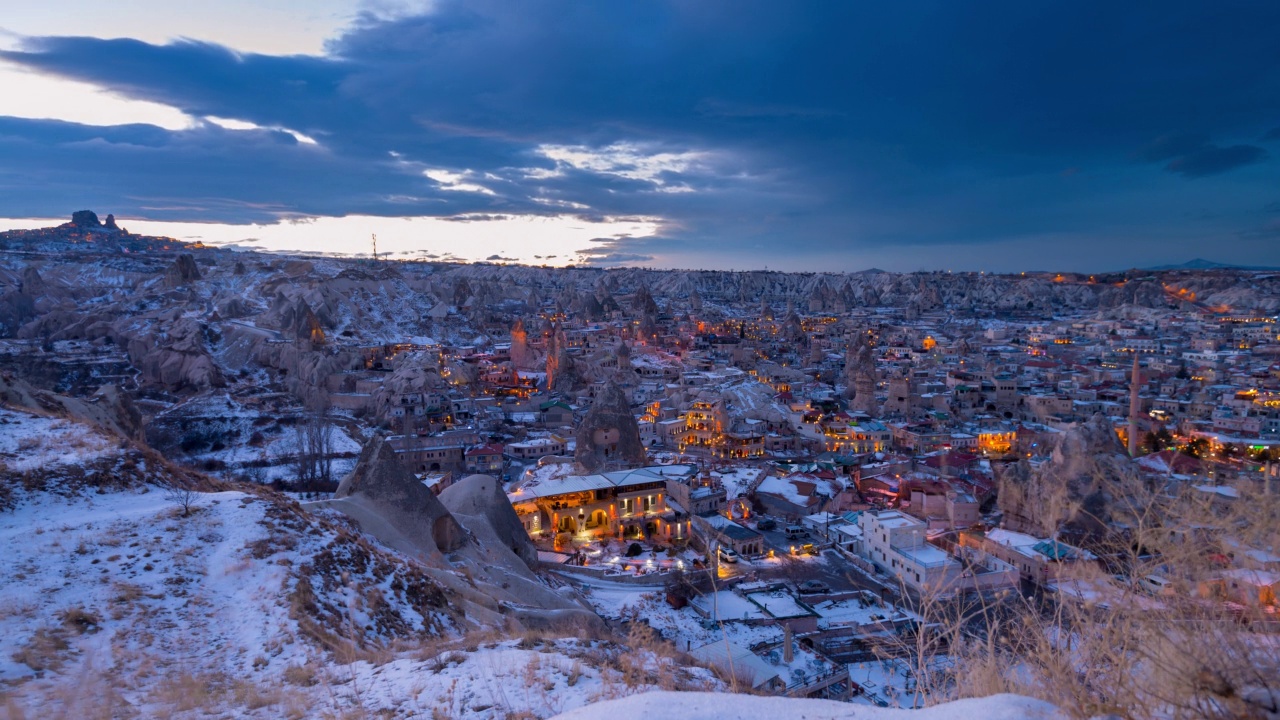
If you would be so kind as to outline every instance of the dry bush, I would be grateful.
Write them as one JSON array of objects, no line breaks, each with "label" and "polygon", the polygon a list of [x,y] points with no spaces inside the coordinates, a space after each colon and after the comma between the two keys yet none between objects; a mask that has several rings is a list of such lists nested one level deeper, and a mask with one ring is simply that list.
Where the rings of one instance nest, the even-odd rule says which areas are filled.
[{"label": "dry bush", "polygon": [[280,709],[270,715],[295,718],[305,717],[311,703],[301,693],[288,691],[277,683],[264,683],[259,681],[239,678],[234,679],[221,672],[198,672],[179,670],[165,675],[152,687],[149,700],[165,708],[171,714],[195,711],[212,711],[220,708],[237,707],[251,711],[270,707]]},{"label": "dry bush", "polygon": [[91,661],[74,676],[61,677],[48,684],[31,684],[17,688],[10,694],[0,692],[0,720],[106,720],[137,717],[136,711],[122,698],[117,677],[97,671]]},{"label": "dry bush", "polygon": [[319,682],[319,675],[317,666],[311,662],[300,665],[292,665],[286,668],[283,674],[284,680],[291,684],[304,687],[309,687],[315,685]]},{"label": "dry bush", "polygon": [[[1280,702],[1280,626],[1274,608],[1264,603],[1231,603],[1230,567],[1248,566],[1248,550],[1280,555],[1280,498],[1261,494],[1234,502],[1208,502],[1203,493],[1184,487],[1147,487],[1130,485],[1112,496],[1112,531],[1091,541],[1088,548],[1100,557],[1100,563],[1058,583],[1066,592],[1028,597],[1015,593],[995,598],[922,598],[919,606],[926,627],[908,641],[920,690],[930,702],[1009,691],[1044,699],[1074,717],[1275,718]],[[1170,591],[1152,596],[1141,589],[1141,579],[1155,574],[1169,580]],[[948,668],[936,669],[928,660],[944,652],[955,660]]]},{"label": "dry bush", "polygon": [[245,708],[249,710],[254,710],[281,704],[284,695],[280,686],[261,683],[250,680],[239,680],[233,684],[230,694],[236,706]]},{"label": "dry bush", "polygon": [[603,686],[596,699],[612,699],[652,689],[679,691],[712,690],[718,688],[708,687],[705,680],[690,672],[689,668],[699,666],[695,660],[679,650],[646,625],[633,622],[625,640],[620,643],[604,642],[595,644],[581,650],[581,658],[587,666],[596,669],[600,675]]},{"label": "dry bush", "polygon": [[35,616],[41,605],[34,602],[22,602],[15,600],[9,600],[0,605],[0,621],[10,618],[30,618]]},{"label": "dry bush", "polygon": [[4,461],[0,461],[0,511],[8,510],[12,510],[16,503],[11,483],[9,479],[12,475],[12,470]]},{"label": "dry bush", "polygon": [[35,632],[30,640],[11,656],[13,660],[26,665],[35,671],[58,670],[64,663],[64,654],[70,649],[63,629],[59,628],[41,628]]},{"label": "dry bush", "polygon": [[584,671],[580,661],[576,660],[565,674],[566,676],[566,684],[571,687],[575,686],[582,676]]},{"label": "dry bush", "polygon": [[74,607],[64,610],[58,614],[59,619],[64,627],[75,631],[79,634],[93,633],[100,629],[101,623],[101,617],[95,613],[89,611],[82,607]]},{"label": "dry bush", "polygon": [[0,707],[0,720],[26,720],[27,716],[16,699],[7,693],[0,692],[0,700],[4,702]]},{"label": "dry bush", "polygon": [[172,712],[185,712],[200,708],[210,708],[221,702],[223,698],[221,678],[202,675],[187,671],[169,673],[157,683],[152,692],[152,699],[165,707]]},{"label": "dry bush", "polygon": [[116,593],[113,602],[120,604],[130,604],[135,602],[143,596],[143,592],[141,587],[135,584],[124,582],[116,582],[113,586]]}]

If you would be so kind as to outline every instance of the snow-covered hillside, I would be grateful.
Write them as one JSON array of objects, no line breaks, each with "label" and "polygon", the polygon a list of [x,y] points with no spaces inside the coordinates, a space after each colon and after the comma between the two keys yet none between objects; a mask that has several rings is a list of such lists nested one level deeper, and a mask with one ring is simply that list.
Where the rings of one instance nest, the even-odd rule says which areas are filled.
[{"label": "snow-covered hillside", "polygon": [[0,408],[0,462],[9,472],[20,473],[43,468],[53,468],[90,463],[103,457],[119,447],[119,441],[96,433],[86,433],[82,425],[66,419],[41,416]]},{"label": "snow-covered hillside", "polygon": [[0,409],[0,484],[7,492],[0,517],[0,543],[7,551],[0,568],[0,718],[63,717],[444,717],[448,718],[545,717],[589,703],[656,689],[720,689],[721,682],[642,628],[623,640],[589,625],[536,632],[473,615],[474,605],[459,600],[459,586],[476,586],[467,567],[431,567],[374,542],[338,513],[309,513],[271,490],[198,492],[184,489],[199,481],[124,442],[71,420]]},{"label": "snow-covered hillside", "polygon": [[682,720],[755,720],[759,718],[802,718],[806,720],[973,720],[1050,720],[1063,717],[1053,706],[1033,699],[1011,695],[998,695],[985,698],[960,700],[919,710],[904,710],[872,708],[825,700],[764,697],[710,693],[682,693],[654,692],[593,705],[556,716],[555,720],[596,720],[603,717],[612,720],[648,720],[677,713]]},{"label": "snow-covered hillside", "polygon": [[[653,689],[715,689],[721,685],[707,670],[688,666],[658,649],[600,639],[557,638],[532,632],[512,637],[502,627],[461,632],[446,608],[422,613],[431,603],[415,602],[410,566],[388,552],[359,562],[336,532],[315,525],[300,533],[282,525],[274,502],[238,492],[200,494],[189,518],[161,488],[146,487],[70,498],[31,497],[0,518],[0,543],[11,550],[0,570],[0,709],[4,698],[33,717],[53,708],[79,718],[102,709],[146,717],[203,716],[211,707],[218,716],[272,718],[387,712],[399,717],[491,718],[512,716],[545,717],[592,702]],[[303,609],[309,592],[315,605],[329,605],[345,615],[345,629]],[[333,563],[346,584],[326,585],[324,563]],[[309,590],[299,592],[298,575],[309,577]],[[379,577],[379,564],[393,569]]]}]

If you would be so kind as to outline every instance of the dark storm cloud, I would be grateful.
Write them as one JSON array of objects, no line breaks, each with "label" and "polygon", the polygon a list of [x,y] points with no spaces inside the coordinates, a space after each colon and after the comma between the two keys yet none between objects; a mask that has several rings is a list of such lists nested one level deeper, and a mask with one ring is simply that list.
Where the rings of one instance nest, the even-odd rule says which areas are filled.
[{"label": "dark storm cloud", "polygon": [[1163,162],[1186,156],[1199,151],[1209,145],[1209,139],[1207,135],[1202,133],[1184,133],[1162,136],[1138,151],[1135,156],[1142,162]]},{"label": "dark storm cloud", "polygon": [[620,250],[630,238],[625,235],[613,238],[593,238],[589,241],[599,245],[578,250],[575,254],[580,263],[589,265],[606,266],[613,266],[634,263],[650,262],[655,259],[654,255],[634,252],[625,252]]},{"label": "dark storm cloud", "polygon": [[1257,146],[1243,145],[1224,147],[1209,145],[1189,154],[1174,159],[1166,166],[1168,170],[1189,177],[1201,177],[1218,174],[1261,161],[1267,156],[1266,151]]},{"label": "dark storm cloud", "polygon": [[[572,213],[587,221],[636,216],[662,219],[663,238],[611,240],[610,258],[732,253],[736,266],[902,247],[900,265],[917,265],[919,246],[1000,241],[1044,244],[1047,262],[1070,258],[1059,239],[1133,233],[1155,237],[1186,231],[1182,213],[1191,202],[1213,212],[1187,243],[1229,239],[1251,224],[1240,207],[1265,205],[1280,176],[1256,140],[1280,117],[1280,50],[1268,30],[1280,25],[1280,5],[1269,3],[1015,3],[977,7],[964,3],[568,2],[442,1],[430,14],[386,20],[364,18],[317,57],[266,57],[193,41],[157,46],[131,40],[36,38],[0,57],[38,71],[97,83],[128,96],[173,105],[192,115],[248,120],[264,130],[99,128],[3,119],[0,135],[0,214],[63,213],[68,202],[149,217],[233,221],[340,214],[431,215],[476,221],[492,216]],[[294,131],[319,143],[298,143]]]},{"label": "dark storm cloud", "polygon": [[1239,235],[1242,239],[1255,240],[1261,239],[1265,240],[1276,239],[1280,239],[1280,219],[1271,219],[1261,225],[1241,231]]},{"label": "dark storm cloud", "polygon": [[1241,167],[1259,162],[1268,156],[1263,148],[1251,145],[1241,145],[1222,147],[1210,142],[1206,133],[1184,133],[1163,136],[1138,151],[1135,156],[1139,161],[1151,163],[1168,161],[1165,170],[1191,178],[1220,174]]}]

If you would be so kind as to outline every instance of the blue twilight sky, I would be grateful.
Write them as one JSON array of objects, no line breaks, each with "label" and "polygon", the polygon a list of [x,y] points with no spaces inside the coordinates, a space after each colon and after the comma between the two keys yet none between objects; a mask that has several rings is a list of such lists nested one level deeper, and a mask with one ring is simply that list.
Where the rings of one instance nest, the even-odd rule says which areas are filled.
[{"label": "blue twilight sky", "polygon": [[1205,259],[1280,266],[1280,2],[1154,2],[756,1],[226,0],[214,4],[150,0],[0,0],[0,219],[0,227],[23,226],[85,207],[116,214],[129,229],[271,248],[363,253],[377,232],[380,250],[419,256],[745,269],[1111,269]]}]

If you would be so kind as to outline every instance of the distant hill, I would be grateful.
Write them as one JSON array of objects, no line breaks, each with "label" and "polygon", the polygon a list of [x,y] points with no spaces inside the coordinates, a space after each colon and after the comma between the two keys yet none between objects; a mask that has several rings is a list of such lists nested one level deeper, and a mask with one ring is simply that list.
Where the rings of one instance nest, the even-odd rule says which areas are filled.
[{"label": "distant hill", "polygon": [[31,250],[42,252],[92,251],[113,252],[160,252],[185,249],[198,246],[171,238],[139,235],[131,233],[117,225],[113,216],[109,214],[103,223],[93,211],[82,210],[73,213],[71,221],[54,227],[12,230],[0,233],[0,249]]},{"label": "distant hill", "polygon": [[1164,265],[1145,268],[1145,270],[1160,271],[1225,269],[1238,270],[1271,271],[1280,271],[1280,267],[1268,266],[1245,266],[1214,262],[1201,258],[1197,258],[1181,264]]}]

